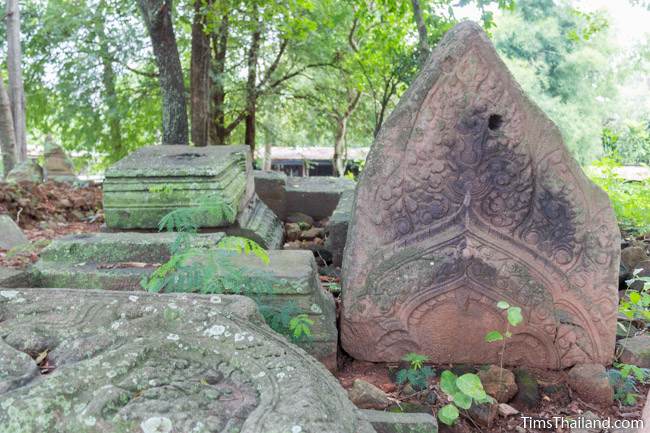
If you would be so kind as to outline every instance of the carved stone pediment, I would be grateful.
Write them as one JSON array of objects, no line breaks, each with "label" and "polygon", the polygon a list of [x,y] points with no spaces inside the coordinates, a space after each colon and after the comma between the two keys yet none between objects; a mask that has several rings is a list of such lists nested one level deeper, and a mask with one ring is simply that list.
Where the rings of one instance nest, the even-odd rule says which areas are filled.
[{"label": "carved stone pediment", "polygon": [[555,368],[586,362],[610,362],[614,352],[620,235],[607,195],[589,181],[569,153],[555,124],[525,96],[478,25],[466,22],[450,30],[383,127],[372,147],[357,189],[344,260],[343,285],[342,345],[353,357],[373,361],[396,361],[409,351],[428,354],[433,362],[480,363],[497,361],[500,345],[483,341],[486,332],[506,329],[505,313],[495,307],[500,299],[522,308],[525,322],[514,329],[506,349],[506,363]]}]

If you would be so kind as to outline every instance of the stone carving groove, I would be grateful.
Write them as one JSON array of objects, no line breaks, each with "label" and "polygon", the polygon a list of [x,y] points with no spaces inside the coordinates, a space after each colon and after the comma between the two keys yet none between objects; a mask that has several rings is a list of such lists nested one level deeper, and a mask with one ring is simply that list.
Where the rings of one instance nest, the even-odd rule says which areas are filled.
[{"label": "stone carving groove", "polygon": [[355,196],[355,207],[344,260],[343,285],[342,345],[353,357],[374,361],[394,361],[410,351],[428,354],[434,362],[496,362],[498,347],[484,342],[485,332],[505,328],[505,317],[494,306],[501,299],[523,308],[525,321],[508,344],[506,362],[553,368],[567,367],[579,362],[609,362],[613,354],[617,293],[617,267],[620,244],[618,229],[606,195],[586,178],[565,147],[557,127],[525,97],[481,29],[473,23],[462,23],[448,33],[384,126],[372,148]]},{"label": "stone carving groove", "polygon": [[[359,433],[362,423],[343,389],[322,365],[266,326],[253,301],[240,296],[158,295],[145,293],[58,289],[0,289],[0,432],[51,433],[127,433],[160,431],[214,433],[236,432],[257,433],[319,432],[328,433]],[[32,357],[46,350],[51,372],[42,376]],[[155,429],[156,423],[166,423],[169,429]]]}]

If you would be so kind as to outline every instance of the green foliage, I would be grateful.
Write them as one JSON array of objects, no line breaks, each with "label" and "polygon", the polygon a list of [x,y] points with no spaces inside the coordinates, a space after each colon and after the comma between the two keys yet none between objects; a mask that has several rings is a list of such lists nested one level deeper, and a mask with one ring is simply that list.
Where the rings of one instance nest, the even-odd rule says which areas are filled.
[{"label": "green foliage", "polygon": [[[635,320],[640,320],[644,322],[650,322],[650,313],[649,309],[650,305],[650,277],[639,276],[641,269],[636,269],[633,273],[633,278],[627,281],[628,287],[623,298],[622,296],[619,306],[619,312],[626,316],[627,318]],[[633,283],[638,283],[642,286],[640,290],[632,289]]]},{"label": "green foliage", "polygon": [[610,383],[614,389],[614,398],[623,404],[631,407],[637,403],[637,398],[640,397],[638,385],[647,383],[650,378],[650,370],[633,365],[616,363],[613,368],[608,370],[608,376]]},{"label": "green foliage", "polygon": [[494,40],[496,47],[517,80],[528,94],[551,118],[559,127],[576,160],[585,163],[601,156],[600,136],[604,125],[619,102],[616,82],[622,80],[611,59],[616,53],[607,18],[601,12],[585,13],[575,9],[568,2],[545,0],[518,0],[513,13],[504,13],[494,31]]},{"label": "green foliage", "polygon": [[292,333],[292,337],[295,340],[299,340],[303,338],[308,338],[312,336],[311,329],[315,322],[310,319],[308,315],[303,313],[295,316],[290,320],[289,325],[289,329]]},{"label": "green foliage", "polygon": [[428,388],[430,378],[436,375],[430,366],[423,365],[430,359],[427,356],[415,353],[408,353],[401,359],[410,363],[408,369],[402,369],[397,372],[396,379],[397,384],[401,385],[407,383],[416,390],[423,390]]},{"label": "green foliage", "polygon": [[619,160],[615,157],[605,157],[596,162],[588,170],[589,177],[608,194],[620,226],[625,231],[634,234],[642,234],[650,231],[650,181],[631,182],[626,181],[617,174],[616,170],[623,168]]},{"label": "green foliage", "polygon": [[295,342],[307,342],[312,336],[311,328],[314,323],[306,314],[301,314],[294,302],[288,302],[281,306],[269,306],[261,302],[261,297],[271,295],[276,282],[264,275],[244,275],[239,267],[233,263],[232,257],[240,254],[254,255],[265,264],[269,264],[269,256],[265,249],[250,239],[231,236],[226,236],[215,245],[207,245],[197,240],[198,221],[207,214],[227,217],[232,211],[231,207],[217,200],[194,208],[183,208],[172,211],[162,218],[159,225],[159,229],[177,233],[170,259],[157,268],[151,275],[142,277],[141,286],[146,290],[152,292],[196,292],[206,294],[242,294],[245,287],[245,294],[258,301],[261,313],[271,328],[289,337]]},{"label": "green foliage", "polygon": [[493,402],[493,399],[484,390],[480,379],[478,375],[471,373],[464,374],[459,377],[449,370],[445,370],[441,375],[440,382],[440,388],[448,397],[450,403],[439,410],[437,415],[441,422],[448,425],[453,425],[459,416],[459,408],[467,410],[471,407],[473,403],[480,404]]}]

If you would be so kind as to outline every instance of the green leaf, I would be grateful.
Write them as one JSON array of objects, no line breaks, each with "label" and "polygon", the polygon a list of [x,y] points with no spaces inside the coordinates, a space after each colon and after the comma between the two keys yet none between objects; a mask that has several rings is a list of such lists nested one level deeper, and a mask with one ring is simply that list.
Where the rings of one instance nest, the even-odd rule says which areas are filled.
[{"label": "green leaf", "polygon": [[516,326],[520,324],[523,320],[521,309],[520,307],[510,307],[507,311],[507,317],[508,321],[512,326]]},{"label": "green leaf", "polygon": [[441,375],[440,382],[440,387],[443,392],[450,396],[454,395],[460,391],[456,384],[457,380],[457,376],[449,370],[445,370]]},{"label": "green leaf", "polygon": [[402,369],[398,371],[396,377],[396,383],[399,385],[401,385],[405,383],[408,377],[408,370],[406,369]]},{"label": "green leaf", "polygon": [[425,355],[420,354],[412,352],[405,355],[402,360],[409,362],[412,369],[417,370],[421,369],[424,363],[430,359]]},{"label": "green leaf", "polygon": [[459,407],[463,409],[469,409],[471,406],[472,402],[472,398],[462,392],[458,392],[452,396],[453,402]]},{"label": "green leaf", "polygon": [[503,340],[503,336],[500,332],[496,331],[492,331],[487,334],[486,333],[485,340],[487,342],[493,342]]},{"label": "green leaf", "polygon": [[459,412],[457,408],[452,404],[447,404],[438,411],[437,415],[441,422],[447,425],[453,425],[456,420],[457,420],[459,416]]},{"label": "green leaf", "polygon": [[629,294],[629,298],[632,303],[637,304],[641,301],[641,296],[637,291],[633,291]]},{"label": "green leaf", "polygon": [[497,307],[500,309],[505,310],[509,308],[510,306],[508,302],[504,301],[500,301],[497,303]]},{"label": "green leaf", "polygon": [[485,398],[486,394],[481,383],[481,381],[478,375],[471,373],[466,373],[458,378],[456,381],[456,385],[458,389],[468,396],[477,400]]}]

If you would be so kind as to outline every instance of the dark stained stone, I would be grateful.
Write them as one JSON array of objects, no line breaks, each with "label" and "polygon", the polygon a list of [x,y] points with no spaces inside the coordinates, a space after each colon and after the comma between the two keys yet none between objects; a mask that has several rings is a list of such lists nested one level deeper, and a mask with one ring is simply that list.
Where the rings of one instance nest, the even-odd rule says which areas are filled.
[{"label": "dark stained stone", "polygon": [[502,299],[522,309],[524,322],[511,330],[514,334],[506,346],[505,357],[507,364],[558,369],[589,362],[609,364],[613,359],[616,324],[620,234],[607,195],[588,180],[565,146],[559,130],[546,115],[525,96],[478,25],[465,21],[448,32],[380,131],[372,147],[357,187],[343,264],[341,334],[342,347],[355,358],[370,361],[397,361],[408,352],[423,353],[436,363],[497,363],[501,345],[485,342],[486,332],[506,329],[506,313],[495,306]]}]

